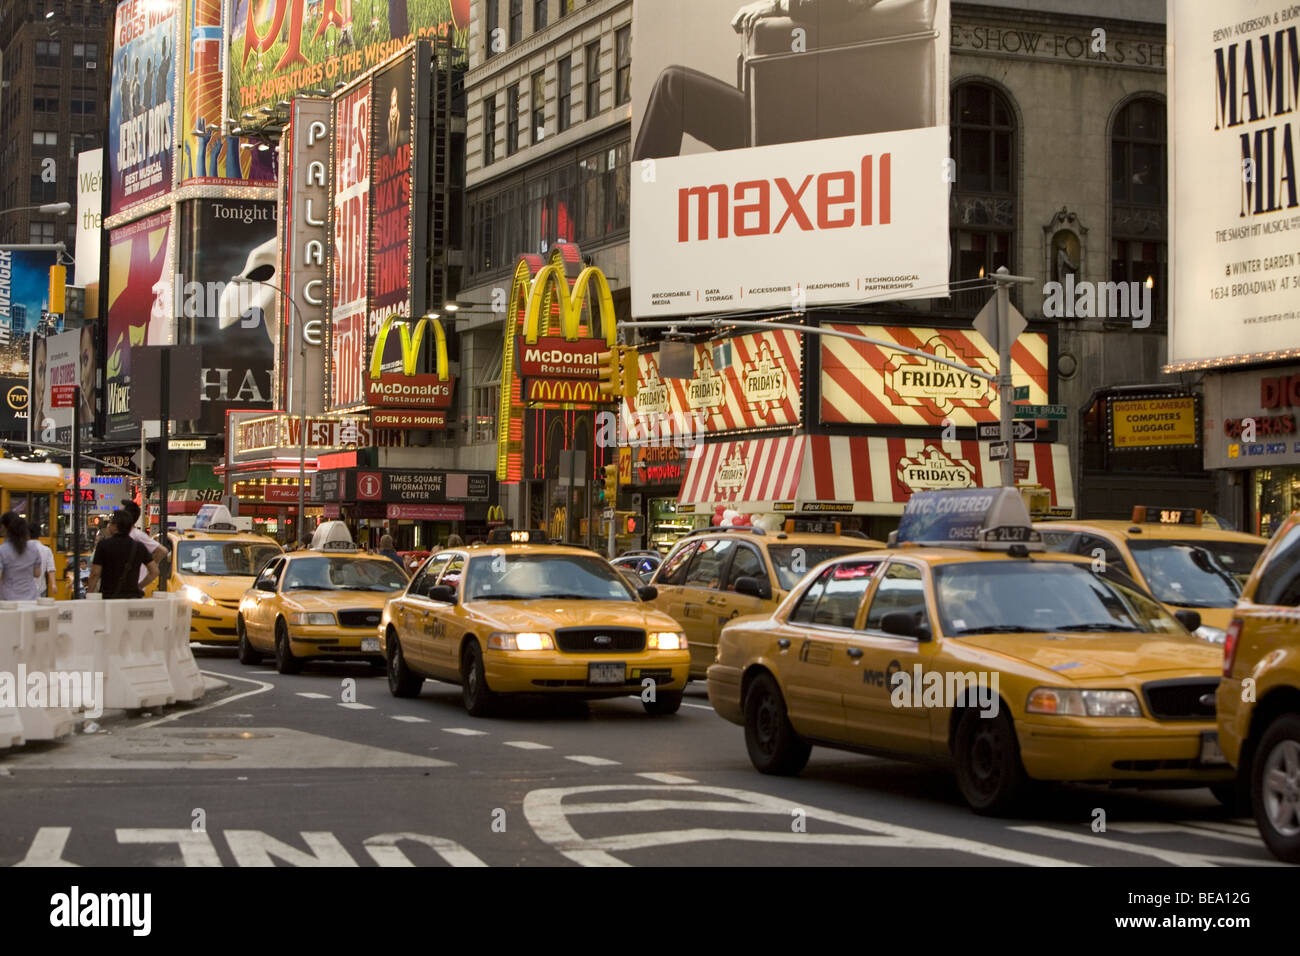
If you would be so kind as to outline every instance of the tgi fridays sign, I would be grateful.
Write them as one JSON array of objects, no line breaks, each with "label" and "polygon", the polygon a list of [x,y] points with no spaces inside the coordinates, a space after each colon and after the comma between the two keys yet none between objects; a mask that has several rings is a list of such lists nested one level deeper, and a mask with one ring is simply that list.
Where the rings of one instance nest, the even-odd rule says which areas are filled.
[{"label": "tgi fridays sign", "polygon": [[898,482],[910,492],[965,488],[974,487],[977,481],[974,468],[964,460],[951,458],[935,445],[926,445],[919,454],[901,458],[895,468]]},{"label": "tgi fridays sign", "polygon": [[1204,462],[1206,469],[1270,467],[1300,464],[1300,366],[1290,366],[1263,371],[1208,374],[1204,380]]},{"label": "tgi fridays sign", "polygon": [[796,425],[800,422],[800,393],[802,378],[800,334],[786,329],[738,336],[725,341],[730,355],[730,364],[715,365],[713,342],[696,344],[691,379],[665,379],[661,378],[657,351],[638,356],[638,386],[634,398],[623,403],[624,426],[633,443],[674,438],[685,434],[720,433]]},{"label": "tgi fridays sign", "polygon": [[[954,367],[894,349],[858,341],[826,336],[821,341],[821,391],[820,414],[822,423],[921,426],[939,426],[947,419],[959,427],[972,427],[978,422],[992,422],[1000,418],[996,392],[988,381]],[[978,332],[947,329],[849,325],[830,325],[834,329],[868,337],[929,353],[989,374],[997,373],[997,352]],[[1045,333],[1027,332],[1012,347],[1013,385],[1029,387],[1029,403],[1049,404],[1048,339]]]}]

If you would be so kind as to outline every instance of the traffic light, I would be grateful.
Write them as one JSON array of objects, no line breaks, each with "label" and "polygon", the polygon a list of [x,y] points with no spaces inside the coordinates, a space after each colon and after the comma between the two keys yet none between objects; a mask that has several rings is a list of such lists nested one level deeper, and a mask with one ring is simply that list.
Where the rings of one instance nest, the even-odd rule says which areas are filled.
[{"label": "traffic light", "polygon": [[623,394],[623,383],[621,363],[622,352],[620,348],[616,346],[607,351],[599,353],[597,357],[599,364],[599,379],[598,390],[602,398],[609,401],[617,401]]},{"label": "traffic light", "polygon": [[601,491],[601,503],[612,507],[617,497],[619,467],[617,463],[612,463],[605,466],[603,472],[603,487]]},{"label": "traffic light", "polygon": [[644,516],[634,513],[627,515],[625,524],[624,533],[629,536],[638,536],[642,534],[644,530]]},{"label": "traffic light", "polygon": [[633,347],[625,347],[621,349],[622,363],[621,373],[622,377],[622,395],[625,399],[634,400],[637,395],[639,380],[638,351]]}]

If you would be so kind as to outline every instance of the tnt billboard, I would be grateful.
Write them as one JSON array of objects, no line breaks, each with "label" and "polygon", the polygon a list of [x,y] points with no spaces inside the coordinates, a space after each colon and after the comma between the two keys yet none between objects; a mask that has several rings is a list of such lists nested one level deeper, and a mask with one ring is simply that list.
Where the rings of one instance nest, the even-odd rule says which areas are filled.
[{"label": "tnt billboard", "polygon": [[117,5],[108,133],[110,196],[110,215],[170,191],[173,180],[175,62],[178,28],[177,5],[146,0],[125,0]]},{"label": "tnt billboard", "polygon": [[[882,3],[752,4],[737,11],[736,0],[660,0],[634,7],[633,127],[635,132],[631,181],[633,314],[638,317],[797,307],[801,305],[945,295],[948,270],[948,84],[949,0],[892,0]],[[734,53],[738,33],[743,52],[738,76]]]}]

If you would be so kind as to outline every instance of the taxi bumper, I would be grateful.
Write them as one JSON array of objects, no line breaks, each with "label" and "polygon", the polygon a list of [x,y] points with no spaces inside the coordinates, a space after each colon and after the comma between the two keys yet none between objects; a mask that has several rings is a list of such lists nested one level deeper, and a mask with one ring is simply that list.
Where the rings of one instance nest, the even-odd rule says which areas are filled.
[{"label": "taxi bumper", "polygon": [[742,675],[739,668],[714,662],[707,670],[707,689],[709,701],[718,715],[735,724],[744,724],[743,703],[741,699],[741,685]]},{"label": "taxi bumper", "polygon": [[[689,670],[689,651],[650,651],[646,652],[586,654],[554,651],[497,651],[489,649],[484,654],[484,673],[491,691],[501,693],[550,693],[617,696],[640,691],[646,678],[653,679],[659,690],[674,691],[685,689]],[[606,683],[601,679],[615,672],[618,664],[623,666],[623,681]]]},{"label": "taxi bumper", "polygon": [[[291,649],[295,656],[307,658],[314,657],[367,658],[382,659],[375,626],[357,627],[319,626],[290,626],[288,629]],[[363,647],[363,640],[368,643]]]},{"label": "taxi bumper", "polygon": [[1100,725],[1101,717],[1087,724],[1080,721],[1023,719],[1015,722],[1022,760],[1027,776],[1039,780],[1083,782],[1126,781],[1187,781],[1208,784],[1233,779],[1233,770],[1227,763],[1202,762],[1212,751],[1218,728],[1213,721],[1185,721],[1167,724],[1149,720],[1115,721],[1116,726]]},{"label": "taxi bumper", "polygon": [[238,640],[236,627],[237,607],[226,607],[219,605],[196,605],[192,608],[191,619],[190,639],[193,643],[216,644],[236,644]]}]

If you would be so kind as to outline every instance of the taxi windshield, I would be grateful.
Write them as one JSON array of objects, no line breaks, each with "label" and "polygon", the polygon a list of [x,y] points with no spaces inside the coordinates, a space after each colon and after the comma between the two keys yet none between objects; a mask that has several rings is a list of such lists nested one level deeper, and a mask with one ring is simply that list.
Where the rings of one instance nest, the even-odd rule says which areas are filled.
[{"label": "taxi windshield", "polygon": [[772,545],[767,549],[777,573],[780,588],[785,591],[791,591],[811,568],[825,561],[867,549],[863,547],[822,545]]},{"label": "taxi windshield", "polygon": [[270,544],[228,541],[180,541],[177,546],[178,572],[218,576],[254,576],[273,557],[281,553],[279,548]]},{"label": "taxi windshield", "polygon": [[407,579],[391,560],[361,559],[341,557],[313,557],[290,560],[281,590],[344,590],[394,592],[405,588]]},{"label": "taxi windshield", "polygon": [[619,572],[607,562],[597,557],[549,553],[545,554],[501,554],[476,557],[469,561],[465,590],[465,601],[480,600],[508,601],[515,600],[555,599],[619,601],[633,601],[635,596]]},{"label": "taxi windshield", "polygon": [[1233,607],[1264,547],[1264,542],[1153,539],[1141,540],[1129,538],[1128,546],[1152,593],[1163,602],[1177,606],[1221,608]]},{"label": "taxi windshield", "polygon": [[951,636],[996,633],[1033,632],[1144,632],[1183,633],[1183,628],[1159,603],[1116,578],[1092,570],[1089,564],[1030,560],[955,563],[935,569],[936,601],[944,634]]}]

